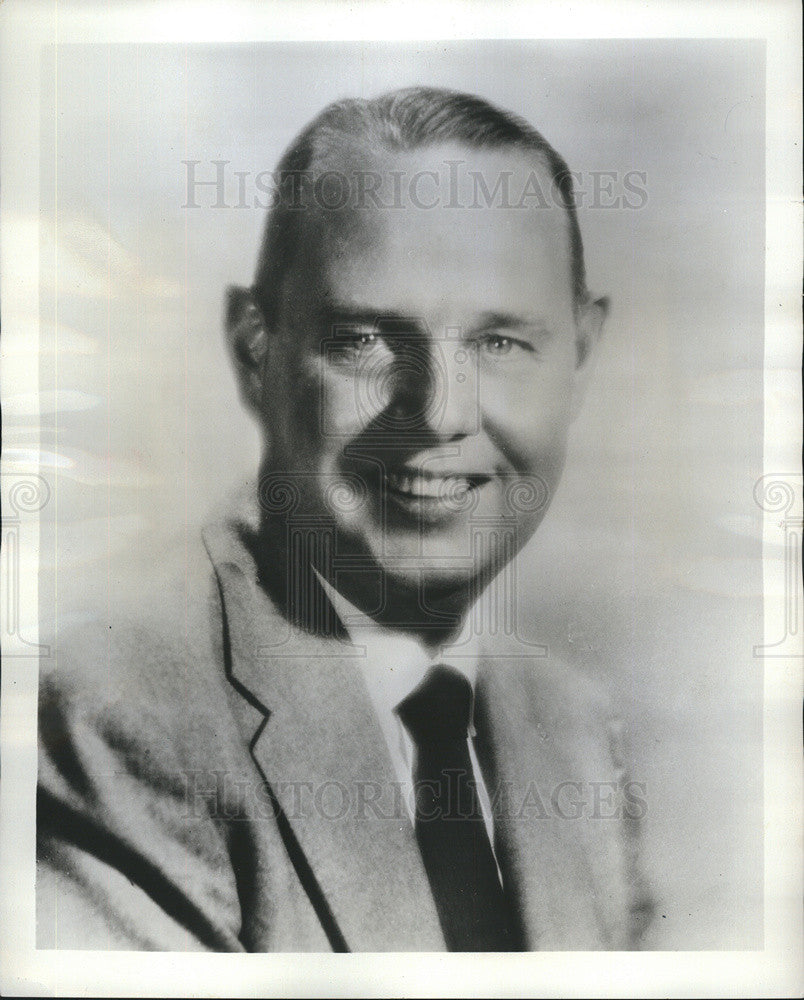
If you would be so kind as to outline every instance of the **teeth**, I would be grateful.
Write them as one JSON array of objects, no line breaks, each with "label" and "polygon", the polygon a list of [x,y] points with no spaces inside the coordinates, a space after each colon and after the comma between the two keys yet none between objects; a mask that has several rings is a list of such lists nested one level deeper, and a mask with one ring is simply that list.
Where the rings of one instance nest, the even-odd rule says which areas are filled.
[{"label": "teeth", "polygon": [[394,491],[422,498],[440,498],[470,489],[471,485],[467,477],[455,475],[443,476],[424,476],[416,474],[397,472],[388,472],[385,477],[386,483]]}]

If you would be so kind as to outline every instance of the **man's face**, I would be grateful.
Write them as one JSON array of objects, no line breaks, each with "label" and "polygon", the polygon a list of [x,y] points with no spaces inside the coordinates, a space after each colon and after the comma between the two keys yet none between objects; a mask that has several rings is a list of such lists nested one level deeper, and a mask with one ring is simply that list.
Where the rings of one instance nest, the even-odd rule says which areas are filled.
[{"label": "man's face", "polygon": [[[456,588],[499,569],[535,531],[555,490],[564,461],[567,435],[589,359],[581,363],[598,331],[584,332],[574,313],[567,216],[562,207],[501,208],[478,204],[470,171],[479,171],[491,192],[501,172],[509,172],[512,192],[522,191],[535,163],[513,151],[471,151],[457,146],[378,156],[364,167],[384,175],[432,170],[445,178],[447,160],[462,160],[461,207],[451,207],[443,186],[437,207],[382,208],[366,197],[364,206],[333,211],[303,210],[301,247],[284,283],[278,326],[269,334],[260,405],[269,449],[262,495],[269,505],[285,481],[301,500],[290,516],[337,529],[336,560],[346,558],[399,588]],[[435,199],[433,178],[417,192],[420,205]],[[350,176],[356,165],[344,159],[331,167]],[[540,170],[541,190],[550,192],[549,180]]]}]

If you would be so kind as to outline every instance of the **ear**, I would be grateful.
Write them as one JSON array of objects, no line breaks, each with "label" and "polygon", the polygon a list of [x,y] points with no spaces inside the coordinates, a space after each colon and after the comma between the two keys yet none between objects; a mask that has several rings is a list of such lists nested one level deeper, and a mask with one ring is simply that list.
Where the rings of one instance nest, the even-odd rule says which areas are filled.
[{"label": "ear", "polygon": [[227,290],[225,325],[227,343],[238,381],[241,396],[246,406],[259,413],[262,394],[264,361],[268,350],[268,332],[261,311],[249,289],[231,285]]},{"label": "ear", "polygon": [[579,308],[576,324],[576,365],[573,381],[572,406],[572,417],[574,420],[581,408],[590,374],[593,368],[605,321],[608,315],[610,304],[608,296],[590,299]]}]

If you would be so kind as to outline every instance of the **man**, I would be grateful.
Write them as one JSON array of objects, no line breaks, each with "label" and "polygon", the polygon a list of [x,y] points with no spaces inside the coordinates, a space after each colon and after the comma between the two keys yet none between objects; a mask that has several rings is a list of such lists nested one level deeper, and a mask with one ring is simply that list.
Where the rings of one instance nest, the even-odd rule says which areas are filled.
[{"label": "man", "polygon": [[[149,587],[144,609],[105,621],[72,641],[42,685],[40,792],[40,946],[236,950],[499,950],[636,947],[649,909],[636,865],[636,822],[641,810],[624,773],[618,725],[594,684],[499,625],[514,599],[511,562],[541,521],[561,475],[569,425],[578,410],[606,312],[606,302],[588,295],[570,175],[560,157],[532,127],[472,96],[417,88],[330,106],[299,136],[281,161],[255,282],[230,294],[226,326],[242,396],[264,431],[263,459],[249,507],[204,530],[204,552],[188,557],[173,587]],[[482,650],[482,616],[495,643]]]}]

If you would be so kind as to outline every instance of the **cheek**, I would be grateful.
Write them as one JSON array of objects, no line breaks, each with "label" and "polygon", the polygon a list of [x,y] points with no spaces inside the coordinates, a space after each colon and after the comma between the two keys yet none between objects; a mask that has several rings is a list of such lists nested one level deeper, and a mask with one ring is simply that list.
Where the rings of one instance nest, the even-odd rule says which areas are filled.
[{"label": "cheek", "polygon": [[513,374],[508,378],[496,380],[496,385],[485,387],[483,403],[485,422],[490,434],[496,438],[501,449],[512,464],[520,471],[537,471],[540,467],[547,471],[562,460],[567,434],[571,420],[572,392],[572,378],[570,370],[550,373],[541,373],[531,378],[521,378]]},{"label": "cheek", "polygon": [[320,365],[315,382],[319,387],[319,412],[323,432],[333,440],[340,440],[345,443],[357,435],[375,420],[389,406],[384,379],[370,378],[340,370],[334,366]]},{"label": "cheek", "polygon": [[262,404],[263,422],[272,460],[287,469],[305,469],[315,461],[313,455],[320,440],[321,414],[321,385],[314,367],[285,344],[280,344],[266,360]]}]

